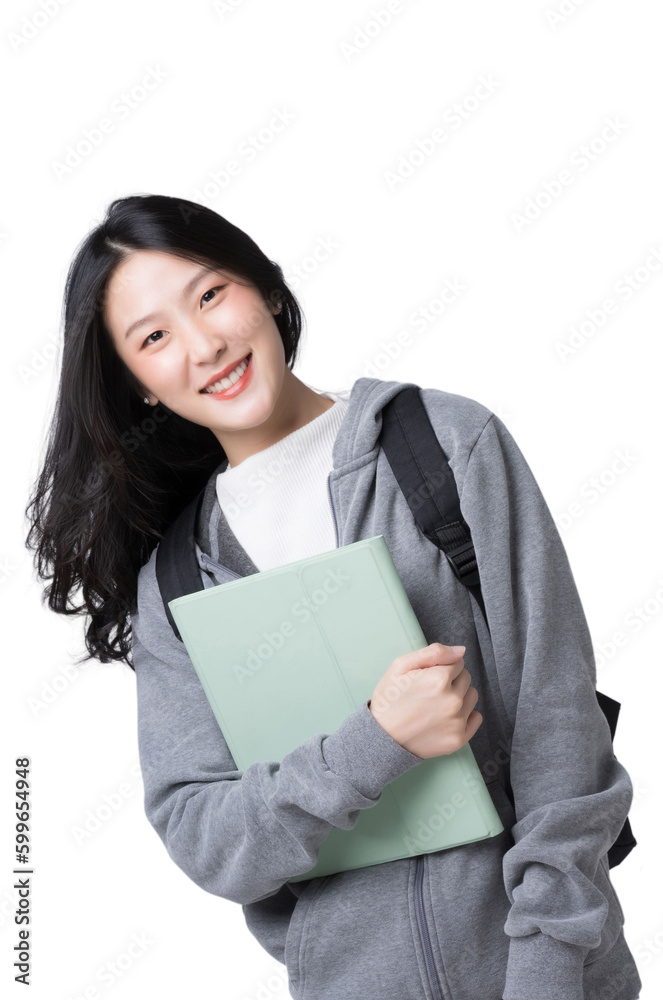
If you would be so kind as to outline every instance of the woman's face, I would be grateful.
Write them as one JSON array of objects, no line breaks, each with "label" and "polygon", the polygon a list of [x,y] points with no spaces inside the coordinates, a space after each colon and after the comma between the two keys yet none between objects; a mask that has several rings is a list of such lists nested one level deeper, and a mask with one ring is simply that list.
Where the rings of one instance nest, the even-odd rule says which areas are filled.
[{"label": "woman's face", "polygon": [[[256,287],[237,283],[227,271],[211,270],[161,251],[136,251],[117,267],[110,278],[105,305],[105,320],[118,354],[143,388],[152,406],[160,401],[183,418],[210,428],[221,439],[220,434],[253,428],[268,419],[278,399],[287,369],[284,348],[274,317],[281,307],[267,304]],[[244,376],[227,391],[211,394],[201,391],[216,376],[241,364],[250,353],[249,365]]]}]

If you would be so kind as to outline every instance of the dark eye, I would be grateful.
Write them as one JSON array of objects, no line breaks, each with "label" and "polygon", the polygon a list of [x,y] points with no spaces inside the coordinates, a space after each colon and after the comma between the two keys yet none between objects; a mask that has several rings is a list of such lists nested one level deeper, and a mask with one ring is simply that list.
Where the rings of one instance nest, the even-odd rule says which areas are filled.
[{"label": "dark eye", "polygon": [[[155,331],[147,337],[143,343],[143,347],[144,346],[150,342],[151,337],[155,336],[156,333],[162,333],[166,332],[162,330],[158,330],[156,331]],[[153,343],[156,341],[151,341]]]},{"label": "dark eye", "polygon": [[[149,335],[144,341],[142,347],[149,343],[154,343],[157,342],[150,339],[155,336],[156,333],[162,333],[166,332],[162,330],[158,330]],[[205,296],[214,291],[221,290],[228,285],[223,285],[221,286],[216,286],[210,289],[204,293],[201,299],[201,302],[205,300]]]},{"label": "dark eye", "polygon": [[[221,285],[223,286],[216,286],[203,294],[201,301],[205,301],[205,296],[209,294],[211,291],[215,291],[220,290],[226,287],[226,285]],[[206,300],[209,301],[211,300]]]}]

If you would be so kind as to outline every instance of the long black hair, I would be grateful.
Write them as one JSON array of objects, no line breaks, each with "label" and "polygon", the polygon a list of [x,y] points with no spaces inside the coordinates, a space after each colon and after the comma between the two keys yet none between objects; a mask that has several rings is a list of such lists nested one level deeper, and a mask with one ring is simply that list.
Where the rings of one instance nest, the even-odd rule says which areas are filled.
[{"label": "long black hair", "polygon": [[[184,419],[160,402],[154,409],[144,403],[138,382],[117,353],[103,316],[107,287],[115,268],[136,250],[158,250],[224,271],[256,286],[267,302],[280,301],[282,308],[274,317],[284,345],[286,364],[292,371],[300,342],[302,315],[298,302],[286,284],[281,267],[269,259],[248,235],[211,209],[191,201],[160,195],[133,195],[111,201],[104,219],[80,244],[68,270],[64,295],[64,338],[59,386],[44,461],[25,512],[31,524],[25,546],[35,551],[34,566],[41,580],[52,580],[42,598],[55,613],[90,615],[85,636],[87,652],[80,662],[96,657],[104,664],[118,659],[132,667],[130,615],[136,612],[137,574],[173,519],[196,494],[226,455],[212,430]],[[82,603],[74,605],[71,598],[81,588]]]}]

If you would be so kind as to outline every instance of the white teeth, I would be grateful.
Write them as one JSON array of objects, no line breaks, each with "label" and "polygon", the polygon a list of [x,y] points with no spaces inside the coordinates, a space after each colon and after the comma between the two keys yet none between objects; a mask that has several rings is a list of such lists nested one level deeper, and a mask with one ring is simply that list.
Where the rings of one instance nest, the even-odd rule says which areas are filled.
[{"label": "white teeth", "polygon": [[248,356],[230,373],[229,377],[225,377],[218,382],[206,388],[203,392],[212,393],[216,393],[228,388],[236,382],[237,382],[248,366]]}]

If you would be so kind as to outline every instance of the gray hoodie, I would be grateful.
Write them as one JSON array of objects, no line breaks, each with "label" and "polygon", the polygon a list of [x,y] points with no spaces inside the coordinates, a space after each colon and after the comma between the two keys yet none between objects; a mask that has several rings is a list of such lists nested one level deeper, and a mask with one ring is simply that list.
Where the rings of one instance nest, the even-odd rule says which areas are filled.
[{"label": "gray hoodie", "polygon": [[[378,441],[383,406],[405,383],[362,377],[348,391],[348,407],[334,444],[329,493],[339,546],[383,534],[427,641],[466,645],[465,661],[484,721],[469,742],[506,830],[489,840],[290,884],[287,880],[314,867],[319,847],[333,828],[352,829],[361,810],[375,806],[385,785],[422,761],[393,740],[362,703],[334,732],[314,734],[280,761],[259,761],[238,771],[187,652],[168,624],[155,577],[155,549],[138,576],[138,610],[132,621],[138,707],[138,738],[147,816],[174,862],[203,890],[241,904],[249,930],[269,954],[286,966],[291,997],[308,1000],[636,1000],[642,983],[623,934],[624,914],[610,880],[607,853],[622,828],[634,795],[630,776],[613,755],[609,727],[596,698],[596,671],[591,638],[566,553],[546,502],[523,455],[502,420],[478,401],[434,388],[422,388],[423,402],[456,477],[462,510],[473,536],[492,641],[473,595],[456,578],[444,555],[419,531]],[[227,465],[225,458],[207,482],[195,546],[205,587],[259,571],[230,529],[216,497],[215,476]],[[504,788],[508,775],[515,795],[515,812]]]}]

